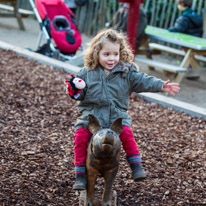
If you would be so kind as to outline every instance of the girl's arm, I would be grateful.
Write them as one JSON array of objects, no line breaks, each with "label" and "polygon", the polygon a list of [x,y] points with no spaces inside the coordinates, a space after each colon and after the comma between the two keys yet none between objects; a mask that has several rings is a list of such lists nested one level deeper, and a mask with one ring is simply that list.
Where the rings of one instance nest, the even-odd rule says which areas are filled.
[{"label": "girl's arm", "polygon": [[169,93],[170,95],[175,96],[175,93],[179,93],[180,89],[179,84],[177,83],[170,83],[170,80],[168,80],[163,84],[162,89],[162,91],[165,92]]}]

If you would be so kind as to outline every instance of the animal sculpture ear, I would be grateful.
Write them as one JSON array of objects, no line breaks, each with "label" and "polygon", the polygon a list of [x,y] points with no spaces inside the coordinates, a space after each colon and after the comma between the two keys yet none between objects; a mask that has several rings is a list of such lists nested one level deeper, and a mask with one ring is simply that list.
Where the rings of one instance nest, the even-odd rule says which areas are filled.
[{"label": "animal sculpture ear", "polygon": [[119,118],[117,119],[113,122],[111,126],[111,130],[115,131],[116,133],[121,134],[121,133],[123,129],[122,122],[122,118]]},{"label": "animal sculpture ear", "polygon": [[89,115],[89,122],[88,127],[89,131],[93,134],[97,133],[97,130],[98,132],[101,128],[101,125],[98,119],[94,116],[90,114]]}]

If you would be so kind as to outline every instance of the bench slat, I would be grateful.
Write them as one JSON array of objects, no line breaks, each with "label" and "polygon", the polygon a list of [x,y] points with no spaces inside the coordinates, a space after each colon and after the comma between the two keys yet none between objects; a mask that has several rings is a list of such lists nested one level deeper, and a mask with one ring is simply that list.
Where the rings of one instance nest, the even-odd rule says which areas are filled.
[{"label": "bench slat", "polygon": [[[14,10],[14,8],[13,7],[8,5],[0,4],[0,9],[9,11],[13,12]],[[34,12],[28,10],[22,9],[21,8],[17,11],[20,13],[26,15],[34,15]]]},{"label": "bench slat", "polygon": [[156,49],[161,51],[165,51],[169,53],[176,54],[182,56],[184,56],[185,52],[181,50],[173,48],[159,44],[155,43],[149,43],[149,47],[152,49]]},{"label": "bench slat", "polygon": [[[181,50],[173,48],[159,44],[155,43],[149,43],[149,47],[152,49],[156,49],[162,51],[167,51],[165,52],[171,53],[177,55],[184,56],[185,54],[185,52]],[[206,57],[199,55],[195,55],[195,57],[194,55],[195,59],[203,62],[206,62]]]},{"label": "bench slat", "polygon": [[154,68],[159,68],[160,70],[172,72],[173,73],[186,72],[187,70],[186,68],[182,68],[178,66],[173,65],[158,61],[149,59],[143,57],[137,56],[135,56],[135,60],[140,63],[143,63],[149,66],[156,67]]}]

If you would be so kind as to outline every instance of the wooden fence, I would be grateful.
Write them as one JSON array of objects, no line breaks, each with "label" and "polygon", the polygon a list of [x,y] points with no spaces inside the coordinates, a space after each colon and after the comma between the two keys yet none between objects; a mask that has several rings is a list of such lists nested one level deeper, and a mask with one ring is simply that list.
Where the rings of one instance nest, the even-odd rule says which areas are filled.
[{"label": "wooden fence", "polygon": [[[106,22],[110,22],[115,13],[123,4],[118,2],[117,0],[88,0],[87,5],[77,8],[76,15],[76,21],[80,32],[85,33],[89,35],[93,35],[100,29],[104,28]],[[147,15],[148,20],[148,24],[151,25],[163,28],[168,28],[174,24],[175,20],[178,16],[180,14],[177,8],[176,0],[144,0],[144,4],[141,5],[144,9]],[[204,31],[206,31],[206,0],[193,0],[193,3],[192,7],[195,11],[203,16],[205,20]],[[17,0],[20,1],[20,7],[24,9],[31,10],[30,4],[28,0]]]},{"label": "wooden fence", "polygon": [[[118,8],[122,6],[122,3],[118,3],[117,0],[88,0],[88,4],[82,7],[78,8],[76,15],[77,23],[80,31],[86,33],[90,35],[94,34],[100,29],[105,27],[105,22],[110,22],[114,14],[118,9]],[[144,0],[144,4],[142,5],[147,15],[148,20],[148,24],[151,25],[163,28],[168,28],[173,25],[176,19],[180,14],[177,8],[176,0]],[[206,0],[193,0],[193,4],[192,7],[195,11],[203,16],[206,15]]]}]

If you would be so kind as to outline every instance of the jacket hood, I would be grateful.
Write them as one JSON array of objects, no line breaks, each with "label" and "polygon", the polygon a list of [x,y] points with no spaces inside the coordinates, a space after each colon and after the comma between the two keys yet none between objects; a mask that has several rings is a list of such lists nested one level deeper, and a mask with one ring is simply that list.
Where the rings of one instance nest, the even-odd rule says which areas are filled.
[{"label": "jacket hood", "polygon": [[119,72],[128,73],[129,69],[131,71],[139,71],[139,69],[137,65],[135,63],[131,62],[124,62],[120,61],[116,67],[111,71],[115,72]]},{"label": "jacket hood", "polygon": [[201,16],[197,14],[193,15],[188,15],[188,17],[193,24],[197,27],[202,27],[203,25],[203,20]]},{"label": "jacket hood", "polygon": [[193,10],[190,8],[186,9],[183,13],[183,16],[187,16],[194,25],[196,27],[202,27],[203,25],[203,20],[202,16],[198,14]]}]

